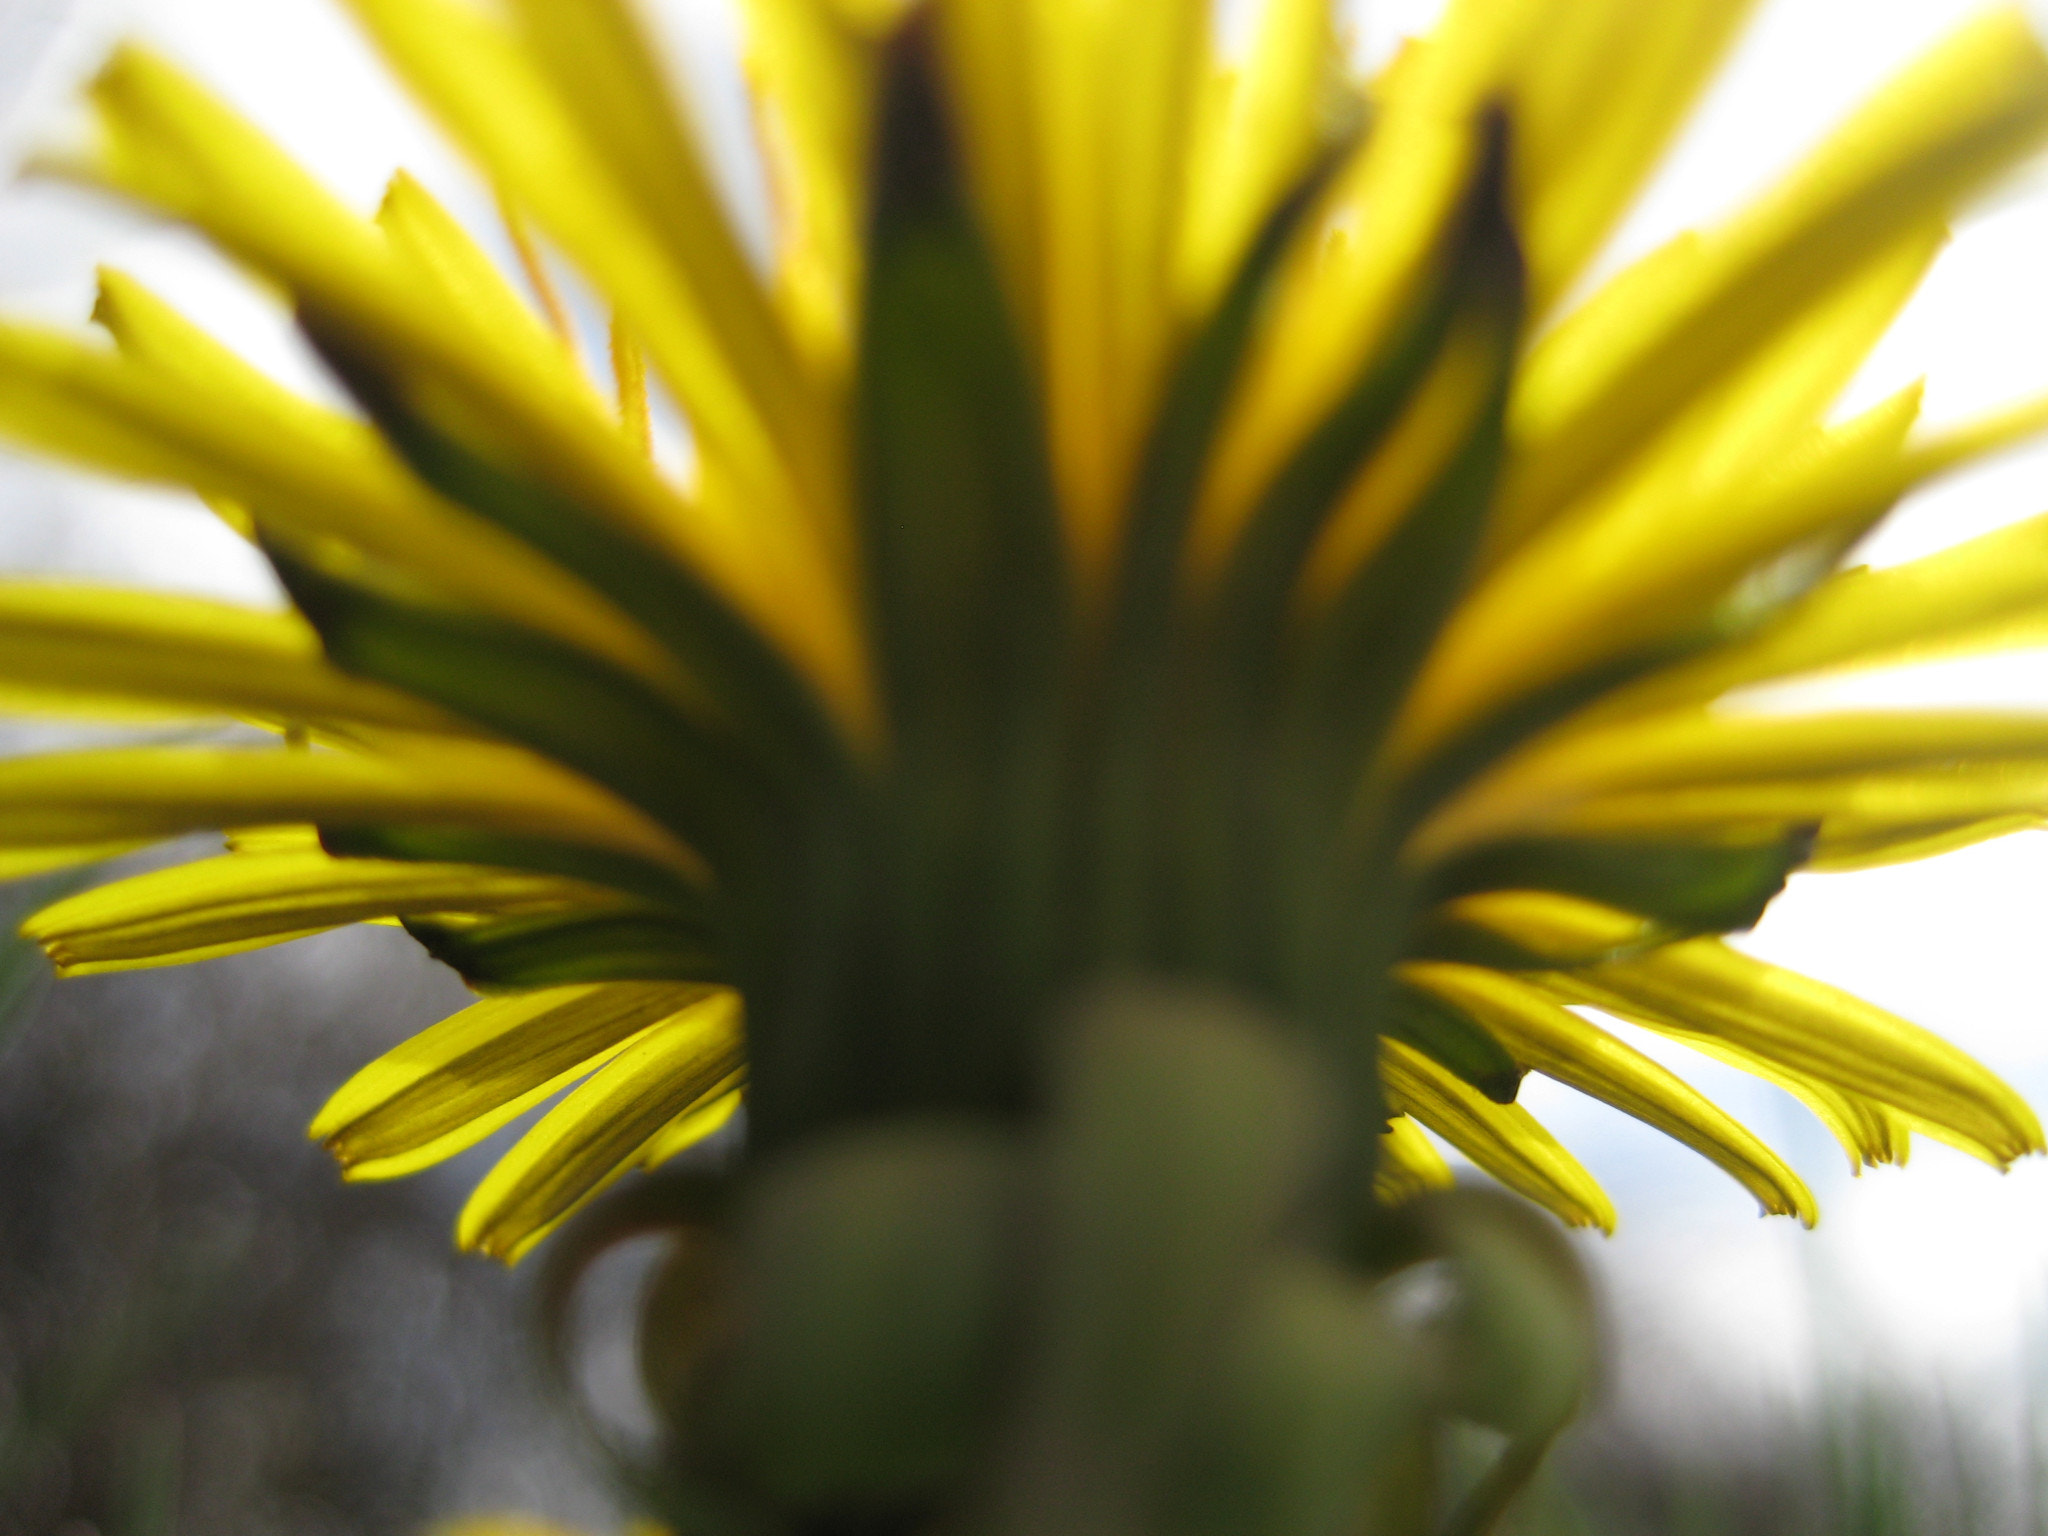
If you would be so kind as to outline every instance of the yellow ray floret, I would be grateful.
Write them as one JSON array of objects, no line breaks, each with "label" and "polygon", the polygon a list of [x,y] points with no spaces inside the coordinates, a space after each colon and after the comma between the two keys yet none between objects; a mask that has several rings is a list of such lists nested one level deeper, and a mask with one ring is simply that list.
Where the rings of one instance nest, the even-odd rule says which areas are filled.
[{"label": "yellow ray floret", "polygon": [[1494,1104],[1433,1061],[1397,1040],[1381,1039],[1380,1068],[1390,1110],[1415,1117],[1504,1184],[1549,1209],[1570,1226],[1596,1226],[1611,1234],[1617,1221],[1612,1203],[1591,1175],[1522,1106]]},{"label": "yellow ray floret", "polygon": [[[1901,825],[2022,810],[2041,781],[2031,776],[2048,755],[2048,713],[1978,711],[1848,712],[1809,716],[1765,716],[1694,707],[1615,724],[1559,729],[1512,755],[1442,807],[1415,835],[1411,855],[1424,862],[1493,837],[1546,831],[1697,826],[1722,819],[1753,824],[1823,822],[1830,816],[1895,817]],[[1927,812],[1913,812],[1913,790],[1926,790]]]},{"label": "yellow ray floret", "polygon": [[678,687],[675,661],[602,599],[509,536],[436,497],[414,479],[366,426],[300,399],[270,381],[124,275],[103,270],[96,315],[120,346],[114,355],[49,330],[0,325],[0,431],[16,440],[121,475],[186,486],[251,508],[260,530],[327,545],[334,541],[403,572],[428,589],[565,639],[671,689]]},{"label": "yellow ray floret", "polygon": [[1845,1153],[1852,1174],[1870,1166],[1905,1165],[1909,1159],[1911,1127],[1903,1115],[1878,1101],[1807,1075],[1729,1041],[1688,1026],[1684,1021],[1589,983],[1581,972],[1562,972],[1529,978],[1551,996],[1566,1004],[1591,1005],[1616,1018],[1653,1029],[1710,1058],[1725,1063],[1784,1090],[1807,1107],[1836,1140]]},{"label": "yellow ray floret", "polygon": [[1794,1214],[1808,1228],[1817,1221],[1817,1207],[1809,1190],[1793,1171],[1761,1141],[1676,1075],[1549,998],[1544,992],[1509,975],[1473,966],[1438,962],[1412,962],[1397,968],[1401,978],[1468,1013],[1500,1041],[1519,1064],[1571,1086],[1665,1132],[1720,1166],[1756,1197],[1766,1214]]},{"label": "yellow ray floret", "polygon": [[1188,175],[1187,144],[1209,17],[1200,5],[1046,5],[1022,7],[1025,51],[995,67],[1028,72],[1030,187],[1037,236],[1033,252],[1035,343],[1044,382],[1048,445],[1073,567],[1083,591],[1096,588],[1113,557],[1121,507],[1180,326],[1172,281]]},{"label": "yellow ray floret", "polygon": [[[164,61],[133,47],[119,50],[93,86],[101,134],[95,157],[72,170],[195,224],[241,260],[286,287],[317,322],[339,328],[383,365],[403,368],[395,382],[414,409],[434,412],[435,425],[493,463],[535,480],[588,514],[680,562],[726,594],[810,674],[857,740],[871,737],[872,707],[850,591],[811,532],[726,493],[688,499],[664,482],[613,419],[605,402],[572,370],[534,368],[532,356],[441,304],[373,224],[342,206],[260,133]],[[482,26],[489,20],[464,7],[463,17]],[[436,57],[453,57],[435,34]]]},{"label": "yellow ray floret", "polygon": [[745,64],[777,219],[774,277],[776,303],[796,347],[828,398],[850,373],[864,260],[865,184],[877,63],[872,26],[863,27],[826,0],[744,0]]},{"label": "yellow ray floret", "polygon": [[1393,1205],[1456,1184],[1450,1166],[1413,1119],[1404,1114],[1391,1115],[1379,1143],[1379,1159],[1374,1178],[1374,1194],[1382,1203]]},{"label": "yellow ray floret", "polygon": [[1940,1038],[1836,988],[1742,955],[1716,940],[1699,938],[1589,969],[1586,983],[1685,1022],[1820,1081],[1836,1084],[1907,1115],[1919,1127],[1997,1166],[2044,1147],[2039,1122],[2021,1098],[1995,1075]]},{"label": "yellow ray floret", "polygon": [[708,177],[625,10],[611,0],[576,6],[514,4],[505,20],[445,0],[355,0],[351,7],[397,71],[488,174],[527,206],[619,308],[688,408],[703,453],[764,521],[790,524],[821,515],[822,474],[831,445],[814,396],[721,210]]},{"label": "yellow ray floret", "polygon": [[221,827],[297,821],[350,825],[446,825],[529,835],[624,853],[700,879],[701,865],[691,852],[648,819],[589,782],[516,749],[450,743],[377,756],[332,751],[142,748],[51,754],[0,761],[0,848],[35,849],[153,840]]},{"label": "yellow ray floret", "polygon": [[1331,7],[1320,0],[1272,0],[1259,8],[1253,34],[1239,59],[1211,58],[1201,83],[1190,134],[1186,193],[1178,239],[1176,285],[1179,310],[1190,317],[1204,315],[1217,300],[1263,222],[1309,166],[1327,132],[1334,81]]},{"label": "yellow ray floret", "polygon": [[1231,546],[1272,474],[1364,365],[1388,346],[1417,291],[1435,266],[1451,213],[1466,184],[1478,147],[1473,115],[1498,84],[1505,62],[1532,18],[1507,6],[1455,5],[1443,28],[1412,48],[1375,95],[1375,127],[1353,153],[1283,260],[1272,295],[1270,317],[1256,339],[1212,459],[1191,538],[1198,557]]},{"label": "yellow ray floret", "polygon": [[648,1031],[700,1003],[713,989],[678,983],[608,983],[554,988],[479,1002],[441,1021],[366,1066],[333,1095],[309,1127],[309,1136],[326,1143],[351,1179],[399,1177],[455,1155],[594,1070]]},{"label": "yellow ray floret", "polygon": [[[1541,984],[1574,1000],[1610,1008],[1626,1017],[1714,1039],[1808,1079],[1877,1102],[1998,1165],[2043,1147],[2040,1123],[2016,1093],[1983,1066],[1932,1033],[1821,982],[1749,957],[1712,938],[1691,939],[1584,965],[1576,959],[1612,938],[1631,917],[1595,903],[1552,900],[1533,907],[1508,896],[1465,911],[1506,937],[1575,968],[1544,976]],[[1581,932],[1568,933],[1576,913]]]},{"label": "yellow ray floret", "polygon": [[[737,994],[718,990],[637,1038],[550,1112],[500,1160],[466,1203],[457,1228],[460,1245],[514,1261],[605,1185],[638,1162],[648,1144],[679,1118],[727,1098],[745,1071],[742,1011]],[[715,1128],[708,1119],[697,1123],[699,1131]]]},{"label": "yellow ray floret", "polygon": [[[1751,363],[1702,396],[1644,453],[1592,497],[1555,520],[1480,585],[1454,615],[1406,707],[1391,750],[1410,762],[1503,703],[1613,657],[1708,626],[1713,609],[1751,568],[1805,539],[1844,529],[1844,544],[1902,494],[1911,471],[1903,443],[1918,410],[1918,389],[1909,390],[1846,426],[1821,432],[1821,417],[1919,281],[1943,232],[1921,227],[1862,263],[1855,279],[1776,334]],[[1578,595],[1570,604],[1555,601],[1562,581]]]},{"label": "yellow ray floret", "polygon": [[1540,313],[1562,296],[1627,203],[1753,8],[1752,0],[1666,0],[1651,6],[1628,0],[1582,0],[1565,6],[1523,4],[1522,10],[1541,11],[1541,37],[1515,52],[1508,65],[1522,195],[1518,221],[1529,267],[1532,308]]},{"label": "yellow ray floret", "polygon": [[574,880],[466,865],[333,858],[316,851],[233,854],[116,881],[43,908],[22,926],[23,935],[42,945],[61,974],[83,974],[199,960],[374,918],[444,912],[509,913],[607,905],[617,900],[600,888]]},{"label": "yellow ray floret", "polygon": [[1744,686],[1847,667],[1904,664],[2048,643],[2048,516],[2037,516],[1910,562],[1880,570],[1857,568],[1829,578],[1781,618],[1747,641],[1710,652],[1698,661],[1660,673],[1604,702],[1602,714],[1625,715],[1707,700]]},{"label": "yellow ray floret", "polygon": [[1713,232],[1684,236],[1619,279],[1539,345],[1519,377],[1509,418],[1517,451],[1497,516],[1496,547],[1517,543],[1612,468],[1684,404],[1764,345],[1787,323],[1905,229],[1947,218],[1960,202],[2048,137],[2048,62],[2026,18],[2016,9],[1996,10],[1967,25],[1896,79],[1765,197]]},{"label": "yellow ray floret", "polygon": [[6,660],[0,679],[0,707],[17,711],[153,717],[228,716],[280,726],[366,725],[430,731],[463,729],[443,713],[402,693],[350,677],[325,664],[314,630],[294,612],[264,612],[196,598],[71,584],[18,582],[0,585],[0,653]]}]

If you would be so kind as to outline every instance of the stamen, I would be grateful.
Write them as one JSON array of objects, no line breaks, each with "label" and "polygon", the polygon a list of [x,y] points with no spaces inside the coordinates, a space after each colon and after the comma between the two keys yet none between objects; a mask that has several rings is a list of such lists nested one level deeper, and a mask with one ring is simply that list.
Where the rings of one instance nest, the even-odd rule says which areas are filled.
[{"label": "stamen", "polygon": [[526,278],[550,327],[565,344],[574,348],[574,330],[568,311],[547,268],[524,215],[504,192],[500,191],[497,198],[500,215]]},{"label": "stamen", "polygon": [[615,314],[610,328],[610,342],[620,421],[627,435],[644,454],[652,456],[651,417],[647,390],[645,358],[643,352]]}]

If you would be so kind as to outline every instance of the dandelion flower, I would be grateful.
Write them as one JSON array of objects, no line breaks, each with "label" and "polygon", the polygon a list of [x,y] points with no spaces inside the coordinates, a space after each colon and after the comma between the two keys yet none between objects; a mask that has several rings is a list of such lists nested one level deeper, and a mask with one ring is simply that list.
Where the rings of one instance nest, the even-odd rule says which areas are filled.
[{"label": "dandelion flower", "polygon": [[[2048,716],[1993,711],[1746,716],[1716,702],[1748,684],[2029,642],[2048,603],[2048,518],[1885,571],[1841,570],[1842,558],[1905,492],[2048,422],[2039,401],[1949,432],[1915,431],[1916,390],[1839,421],[1833,403],[1935,257],[1951,216],[2048,138],[2048,59],[2017,12],[1989,12],[1905,72],[1751,207],[1651,254],[1569,311],[1562,304],[1712,70],[1745,7],[1722,0],[1465,0],[1369,83],[1349,79],[1322,0],[1268,0],[1242,52],[1220,52],[1206,2],[745,0],[748,68],[777,214],[772,261],[751,260],[625,0],[349,0],[382,55],[497,192],[528,271],[506,271],[404,174],[365,218],[167,60],[123,47],[91,86],[95,133],[55,168],[190,225],[278,293],[360,410],[344,414],[288,393],[117,271],[101,275],[97,337],[0,325],[0,434],[101,471],[194,490],[265,553],[292,598],[285,613],[29,580],[0,587],[0,697],[9,708],[256,725],[268,744],[128,746],[0,762],[0,857],[18,874],[218,828],[226,852],[68,897],[26,927],[69,974],[196,960],[366,920],[396,920],[482,998],[362,1069],[312,1125],[353,1178],[408,1174],[555,1100],[477,1189],[459,1223],[465,1245],[516,1258],[621,1173],[666,1161],[745,1110],[755,1150],[892,1113],[1027,1108],[1044,1018],[1087,977],[1139,971],[1247,994],[1319,1044],[1390,1201],[1448,1180],[1424,1126],[1569,1223],[1612,1227],[1613,1206],[1587,1172],[1513,1099],[1531,1070],[1615,1105],[1713,1159],[1772,1212],[1816,1217],[1794,1171],[1721,1109],[1578,1009],[1640,1023],[1786,1088],[1862,1163],[1902,1161],[1916,1131],[2001,1165],[2043,1144],[2034,1114],[1980,1064],[1903,1019],[1728,947],[1797,869],[1874,866],[2036,824],[2048,811]],[[609,367],[578,350],[543,279],[552,256],[611,309]],[[687,473],[649,456],[651,392],[688,422]]]}]

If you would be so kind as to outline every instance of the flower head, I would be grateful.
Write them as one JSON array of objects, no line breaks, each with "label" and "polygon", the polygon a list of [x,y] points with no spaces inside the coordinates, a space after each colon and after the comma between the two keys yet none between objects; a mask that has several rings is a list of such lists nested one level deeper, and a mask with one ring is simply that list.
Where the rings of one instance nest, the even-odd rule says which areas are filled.
[{"label": "flower head", "polygon": [[[1567,312],[1560,302],[1624,208],[1741,17],[1728,0],[1465,0],[1373,81],[1348,78],[1322,0],[1268,0],[1242,55],[1221,52],[1205,2],[747,0],[749,67],[779,216],[772,264],[751,263],[625,0],[350,0],[389,62],[498,191],[532,294],[402,173],[372,219],[340,204],[243,120],[160,57],[123,48],[92,86],[97,138],[62,169],[192,225],[278,291],[361,411],[343,415],[287,393],[119,273],[102,274],[98,342],[17,323],[0,327],[0,433],[116,474],[193,488],[265,552],[293,599],[288,613],[23,581],[0,590],[0,683],[8,705],[253,722],[271,744],[131,747],[0,762],[0,843],[14,872],[92,859],[200,828],[228,832],[224,855],[106,885],[43,910],[27,928],[70,973],[193,960],[362,920],[395,918],[485,997],[363,1069],[312,1126],[355,1178],[398,1176],[450,1155],[568,1089],[484,1181],[461,1219],[465,1243],[515,1257],[623,1171],[669,1159],[746,1106],[757,1146],[896,1111],[1026,1109],[1047,1011],[1089,975],[1148,970],[1230,985],[1298,1023],[1339,1075],[1388,1200],[1448,1179],[1419,1122],[1570,1223],[1613,1225],[1600,1187],[1513,1099],[1531,1069],[1620,1107],[1711,1157],[1773,1211],[1815,1219],[1811,1194],[1756,1136],[1574,1006],[1645,1024],[1786,1087],[1863,1163],[1902,1160],[1915,1130],[2001,1165],[2043,1143],[2034,1115],[1985,1069],[1922,1029],[1726,946],[1799,868],[1875,865],[2032,825],[2048,810],[2048,719],[2011,713],[1744,716],[1716,701],[1755,682],[2008,644],[2048,595],[2039,520],[1885,572],[1838,570],[1843,554],[1912,487],[2048,421],[2035,402],[1966,429],[1915,435],[1915,390],[1843,422],[1829,408],[1930,263],[1957,208],[2048,137],[2048,60],[2018,15],[1994,11],[1928,55],[1745,212],[1667,245]],[[610,379],[555,325],[542,240],[612,307]],[[686,475],[649,455],[649,388],[672,395],[690,432]]]}]

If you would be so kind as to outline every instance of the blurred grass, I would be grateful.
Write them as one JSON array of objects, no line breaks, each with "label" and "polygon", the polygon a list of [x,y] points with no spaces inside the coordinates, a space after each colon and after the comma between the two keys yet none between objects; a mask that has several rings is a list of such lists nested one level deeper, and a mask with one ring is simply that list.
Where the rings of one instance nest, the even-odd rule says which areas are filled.
[{"label": "blurred grass", "polygon": [[1742,1437],[1707,1450],[1662,1433],[1596,1423],[1570,1442],[1503,1526],[1500,1536],[2048,1536],[2048,1459],[2044,1459],[2037,1399],[2031,1392],[2013,1422],[2003,1422],[1978,1402],[1846,1379],[1830,1385],[1817,1413],[1802,1423],[1756,1418]]},{"label": "blurred grass", "polygon": [[[516,1506],[602,1531],[613,1523],[609,1504],[522,1345],[528,1322],[521,1278],[454,1253],[447,1232],[463,1175],[379,1187],[345,1186],[303,1127],[320,1098],[369,1056],[460,1001],[461,989],[399,936],[374,929],[168,972],[97,977],[50,987],[42,962],[0,939],[0,986],[13,1001],[0,1051],[0,1536],[411,1536],[443,1515]],[[0,886],[6,937],[30,893]]]}]

